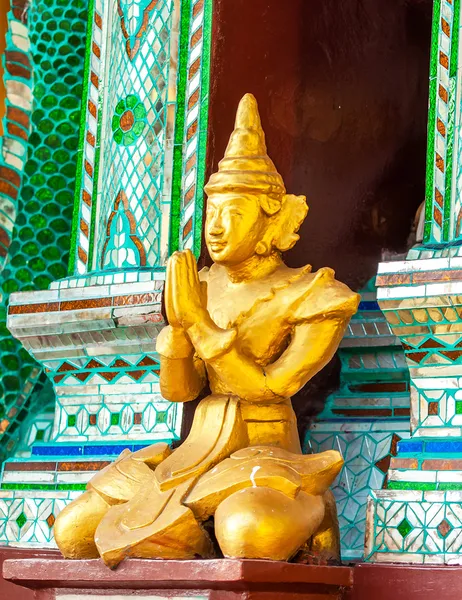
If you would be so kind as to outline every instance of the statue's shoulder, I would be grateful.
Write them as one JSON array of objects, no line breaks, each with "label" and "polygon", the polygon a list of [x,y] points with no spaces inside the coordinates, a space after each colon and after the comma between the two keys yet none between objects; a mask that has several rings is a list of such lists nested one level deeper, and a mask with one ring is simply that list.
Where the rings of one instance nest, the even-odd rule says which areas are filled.
[{"label": "statue's shoulder", "polygon": [[360,300],[360,296],[343,283],[335,279],[335,273],[333,269],[325,267],[313,272],[306,270],[294,279],[290,287],[291,291],[293,318],[295,322],[303,322],[317,317],[324,318],[350,318],[356,311]]}]

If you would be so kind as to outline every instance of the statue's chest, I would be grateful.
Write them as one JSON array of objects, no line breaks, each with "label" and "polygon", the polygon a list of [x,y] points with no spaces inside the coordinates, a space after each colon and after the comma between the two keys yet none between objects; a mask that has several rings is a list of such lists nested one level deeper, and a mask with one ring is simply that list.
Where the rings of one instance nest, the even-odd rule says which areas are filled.
[{"label": "statue's chest", "polygon": [[220,289],[209,287],[207,301],[207,308],[216,325],[223,329],[227,329],[235,326],[242,316],[248,314],[258,302],[258,298],[256,294],[249,293],[250,290],[238,288],[229,288],[225,287]]},{"label": "statue's chest", "polygon": [[236,327],[238,334],[237,339],[242,351],[262,365],[268,364],[284,350],[290,338],[291,328],[287,320],[287,308],[283,294],[276,294],[262,302],[257,295],[251,294],[252,290],[227,290],[219,294],[211,290],[208,296],[208,309],[212,318],[217,325],[224,329]]}]

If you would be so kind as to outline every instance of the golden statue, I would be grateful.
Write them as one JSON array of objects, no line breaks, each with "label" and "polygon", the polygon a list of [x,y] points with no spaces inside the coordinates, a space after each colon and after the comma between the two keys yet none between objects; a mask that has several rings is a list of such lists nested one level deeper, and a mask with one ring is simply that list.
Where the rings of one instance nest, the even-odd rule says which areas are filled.
[{"label": "golden statue", "polygon": [[156,348],[161,358],[160,386],[163,397],[174,402],[187,402],[197,398],[208,381],[212,393],[198,404],[190,435],[173,453],[164,442],[131,454],[128,450],[91,480],[86,492],[63,510],[54,524],[55,539],[64,556],[71,558],[101,557],[112,568],[127,556],[145,558],[206,558],[218,555],[213,533],[224,557],[290,560],[301,548],[331,558],[339,555],[339,540],[335,503],[329,488],[344,463],[336,450],[306,456],[302,454],[290,398],[330,361],[358,304],[359,296],[334,279],[334,272],[326,267],[313,274],[309,265],[295,270],[284,265],[280,254],[295,245],[298,230],[307,213],[306,197],[287,194],[281,177],[268,156],[255,97],[247,93],[240,102],[233,131],[223,160],[205,188],[208,198],[205,230],[207,247],[214,264],[198,273],[194,255],[189,251],[174,253],[168,261],[164,303],[169,324],[159,334]]}]

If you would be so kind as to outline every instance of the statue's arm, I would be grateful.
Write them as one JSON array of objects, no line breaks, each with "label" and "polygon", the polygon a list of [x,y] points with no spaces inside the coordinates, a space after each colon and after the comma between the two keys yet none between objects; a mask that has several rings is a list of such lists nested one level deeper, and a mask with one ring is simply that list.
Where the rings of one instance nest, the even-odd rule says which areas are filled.
[{"label": "statue's arm", "polygon": [[210,322],[197,323],[188,329],[188,334],[199,356],[214,369],[218,376],[234,394],[249,401],[277,402],[292,396],[331,360],[341,340],[349,320],[349,314],[347,318],[327,317],[322,321],[302,323],[295,326],[290,344],[277,361],[263,368],[241,352],[236,342],[236,332],[232,330],[222,330]]},{"label": "statue's arm", "polygon": [[349,321],[349,315],[347,318],[335,317],[328,317],[317,322],[300,324],[295,327],[291,342],[286,350],[277,361],[267,367],[266,372],[269,387],[285,397],[291,397],[297,392],[332,359],[339,345]]},{"label": "statue's arm", "polygon": [[206,384],[206,376],[204,363],[195,353],[194,348],[182,328],[167,326],[160,333],[157,339],[156,349],[160,357],[161,368],[160,373],[160,387],[163,398],[174,402],[186,402],[196,399]]}]

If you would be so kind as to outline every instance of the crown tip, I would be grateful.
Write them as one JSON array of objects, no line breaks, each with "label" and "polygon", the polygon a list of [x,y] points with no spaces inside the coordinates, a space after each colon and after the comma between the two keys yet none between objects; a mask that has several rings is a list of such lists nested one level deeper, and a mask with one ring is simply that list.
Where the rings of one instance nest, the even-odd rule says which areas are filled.
[{"label": "crown tip", "polygon": [[257,102],[255,96],[251,93],[247,93],[241,98],[240,103],[241,104],[252,104],[256,106],[257,104]]},{"label": "crown tip", "polygon": [[250,93],[246,93],[241,99],[239,103],[236,115],[236,119],[235,128],[260,128],[261,124],[259,115],[258,106],[255,96]]}]

